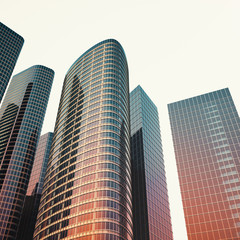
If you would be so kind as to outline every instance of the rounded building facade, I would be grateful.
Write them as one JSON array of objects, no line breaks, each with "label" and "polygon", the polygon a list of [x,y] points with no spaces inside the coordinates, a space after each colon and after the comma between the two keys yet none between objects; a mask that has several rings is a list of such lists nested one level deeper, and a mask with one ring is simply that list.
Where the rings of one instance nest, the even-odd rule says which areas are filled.
[{"label": "rounded building facade", "polygon": [[129,105],[129,88],[127,63],[124,51],[120,44],[115,40],[109,39],[95,45],[82,55],[71,67],[67,73],[65,78],[57,117],[50,157],[46,174],[34,237],[35,240],[46,239],[111,240],[132,240],[132,221],[130,157]]},{"label": "rounded building facade", "polygon": [[15,240],[21,217],[26,193],[33,164],[36,147],[41,130],[46,110],[54,76],[54,71],[44,66],[39,65],[35,65],[13,76],[0,110],[0,197],[0,239]]}]

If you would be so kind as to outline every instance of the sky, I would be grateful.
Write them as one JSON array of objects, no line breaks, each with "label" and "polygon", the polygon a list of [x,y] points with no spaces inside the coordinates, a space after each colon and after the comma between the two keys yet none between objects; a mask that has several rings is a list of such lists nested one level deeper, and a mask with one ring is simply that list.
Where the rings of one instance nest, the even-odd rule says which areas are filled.
[{"label": "sky", "polygon": [[167,104],[227,87],[229,88],[238,111],[240,107],[239,90],[240,82],[240,0],[120,0],[40,0],[0,0],[0,21],[24,37],[25,42],[14,71],[13,75],[20,72],[33,65],[40,64],[51,68],[56,72],[43,127],[42,133],[53,131],[64,77],[69,68],[77,58],[96,43],[109,38],[113,38],[119,41],[124,49],[128,60],[129,72],[130,90],[140,85],[158,107],[166,170],[174,240],[183,240],[187,239],[173,147],[169,120],[167,108]]}]

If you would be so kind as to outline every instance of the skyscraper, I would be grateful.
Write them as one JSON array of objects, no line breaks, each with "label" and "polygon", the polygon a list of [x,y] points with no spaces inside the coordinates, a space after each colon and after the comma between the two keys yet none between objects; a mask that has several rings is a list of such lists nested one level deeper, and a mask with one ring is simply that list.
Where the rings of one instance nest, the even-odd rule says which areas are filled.
[{"label": "skyscraper", "polygon": [[29,182],[23,210],[21,217],[20,225],[18,230],[17,239],[20,240],[32,240],[37,216],[38,209],[39,207],[43,184],[45,174],[49,157],[50,149],[52,141],[53,133],[49,132],[41,136],[38,143],[35,156],[32,170]]},{"label": "skyscraper", "polygon": [[24,39],[19,35],[15,32],[0,22],[0,104],[5,91],[10,78],[19,55],[24,42]]},{"label": "skyscraper", "polygon": [[40,194],[42,193],[43,183],[47,167],[47,165],[49,157],[51,144],[52,142],[53,134],[52,132],[48,132],[40,137],[37,147],[36,152],[34,159],[34,162],[31,174],[27,191],[27,195]]},{"label": "skyscraper", "polygon": [[18,226],[22,210],[24,200],[31,171],[37,142],[41,129],[53,80],[54,73],[51,69],[38,65],[29,68],[13,77],[0,110],[0,197],[0,239],[15,239]]},{"label": "skyscraper", "polygon": [[170,213],[166,180],[164,163],[159,124],[158,111],[155,105],[141,87],[137,86],[130,94],[131,143],[132,175],[133,201],[133,231],[135,240],[169,240],[173,239]]},{"label": "skyscraper", "polygon": [[57,239],[61,238],[83,240],[132,240],[132,212],[130,152],[129,109],[129,87],[127,62],[123,48],[116,40],[109,39],[95,45],[78,58],[68,71],[65,78],[56,122],[50,156],[46,174],[34,236],[34,240],[43,239]]},{"label": "skyscraper", "polygon": [[176,159],[186,223],[188,236],[188,240],[202,239],[206,240],[225,239],[232,239],[236,240],[240,238],[240,185],[239,172],[240,166],[239,162],[240,158],[240,120],[229,91],[228,88],[209,93],[170,104],[168,106],[172,131]]}]

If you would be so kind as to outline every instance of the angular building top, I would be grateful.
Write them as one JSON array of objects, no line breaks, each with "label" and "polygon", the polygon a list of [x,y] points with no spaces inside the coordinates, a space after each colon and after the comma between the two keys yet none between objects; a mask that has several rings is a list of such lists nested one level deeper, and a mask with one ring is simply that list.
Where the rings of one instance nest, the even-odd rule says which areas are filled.
[{"label": "angular building top", "polygon": [[240,222],[239,218],[240,200],[240,128],[240,120],[231,96],[229,90],[226,88],[174,103],[168,105],[173,139],[183,204],[188,236],[188,240],[199,239],[240,239]]},{"label": "angular building top", "polygon": [[130,111],[131,133],[131,150],[132,168],[133,202],[133,224],[134,240],[156,240],[160,239],[169,240],[173,239],[170,213],[166,180],[161,138],[159,124],[158,111],[156,106],[140,86],[137,86],[130,94]]},{"label": "angular building top", "polygon": [[227,88],[224,89],[211,92],[198,96],[186,99],[169,104],[168,105],[169,110],[171,111],[172,109],[175,110],[186,108],[193,107],[197,105],[203,105],[203,107],[208,105],[209,104],[213,101],[214,101],[229,97],[231,98],[230,90]]},{"label": "angular building top", "polygon": [[34,236],[34,240],[43,239],[86,239],[97,240],[101,239],[128,240],[132,239],[132,208],[131,185],[129,116],[129,90],[127,61],[121,45],[115,40],[110,39],[99,43],[83,54],[71,67],[67,73],[64,82],[55,127],[49,161],[45,178],[40,206]]},{"label": "angular building top", "polygon": [[15,65],[23,45],[24,41],[24,39],[19,35],[15,32],[0,22],[0,44],[1,48],[0,55],[0,104],[9,81]]}]

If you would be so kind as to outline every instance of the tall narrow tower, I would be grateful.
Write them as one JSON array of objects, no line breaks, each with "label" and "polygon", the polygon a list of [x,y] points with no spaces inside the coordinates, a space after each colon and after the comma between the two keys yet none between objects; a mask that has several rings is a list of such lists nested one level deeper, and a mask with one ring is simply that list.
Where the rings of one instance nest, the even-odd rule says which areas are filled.
[{"label": "tall narrow tower", "polygon": [[60,239],[97,240],[101,239],[128,240],[132,239],[132,212],[130,151],[129,114],[129,87],[127,62],[124,51],[119,43],[115,40],[109,39],[95,45],[76,60],[67,73],[65,78],[57,117],[49,160],[42,195],[34,236],[34,240],[45,239]]},{"label": "tall narrow tower", "polygon": [[46,109],[52,84],[54,73],[51,69],[38,65],[30,68],[14,76],[9,87],[0,110],[0,210],[0,239],[16,239],[16,234],[23,206],[24,199],[26,192],[31,171],[37,142],[39,137]]},{"label": "tall narrow tower", "polygon": [[0,22],[0,104],[9,81],[15,65],[23,45],[24,41],[24,39],[19,35],[15,32]]},{"label": "tall narrow tower", "polygon": [[141,87],[139,86],[130,93],[130,106],[131,128],[131,148],[132,170],[133,205],[133,226],[134,240],[173,240],[170,213],[166,180],[164,163],[159,124],[158,111],[155,105]]},{"label": "tall narrow tower", "polygon": [[218,91],[212,92],[202,95],[177,102],[168,105],[174,145],[183,204],[188,236],[188,240],[202,239],[211,240],[220,239],[235,240],[240,239],[240,152],[240,120],[229,91],[228,89],[223,89]]}]

